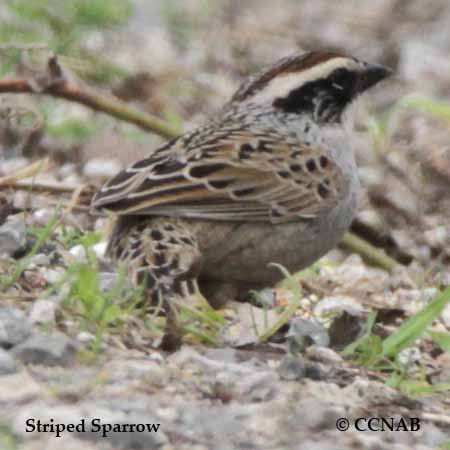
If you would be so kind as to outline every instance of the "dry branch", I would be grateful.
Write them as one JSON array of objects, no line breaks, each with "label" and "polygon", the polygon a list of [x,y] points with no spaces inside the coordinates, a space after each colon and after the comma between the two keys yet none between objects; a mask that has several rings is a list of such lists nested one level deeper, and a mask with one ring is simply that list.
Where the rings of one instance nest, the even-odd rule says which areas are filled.
[{"label": "dry branch", "polygon": [[23,168],[18,170],[12,174],[8,175],[4,177],[0,177],[0,188],[6,186],[10,187],[14,185],[21,180],[28,178],[33,177],[42,172],[48,169],[49,165],[49,159],[45,157],[45,159],[37,161]]},{"label": "dry branch", "polygon": [[339,245],[344,248],[360,255],[367,263],[380,267],[389,272],[391,272],[400,265],[382,250],[375,247],[354,233],[348,232],[343,237]]},{"label": "dry branch", "polygon": [[130,107],[125,103],[110,96],[100,94],[92,89],[85,86],[81,86],[66,78],[55,56],[48,59],[47,68],[47,72],[42,74],[38,77],[32,78],[12,78],[0,80],[0,93],[19,93],[42,94],[64,99],[82,104],[94,110],[102,112],[135,125],[143,129],[154,133],[166,138],[172,138],[180,133],[178,129],[158,118]]}]

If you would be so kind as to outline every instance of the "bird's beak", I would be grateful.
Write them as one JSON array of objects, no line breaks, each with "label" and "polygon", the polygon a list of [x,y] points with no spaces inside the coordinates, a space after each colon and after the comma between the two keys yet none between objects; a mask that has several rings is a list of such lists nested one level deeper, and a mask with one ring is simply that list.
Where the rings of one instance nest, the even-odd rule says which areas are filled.
[{"label": "bird's beak", "polygon": [[365,91],[384,79],[392,75],[393,71],[385,66],[374,64],[369,64],[363,71],[360,75],[357,85],[357,89],[360,93]]}]

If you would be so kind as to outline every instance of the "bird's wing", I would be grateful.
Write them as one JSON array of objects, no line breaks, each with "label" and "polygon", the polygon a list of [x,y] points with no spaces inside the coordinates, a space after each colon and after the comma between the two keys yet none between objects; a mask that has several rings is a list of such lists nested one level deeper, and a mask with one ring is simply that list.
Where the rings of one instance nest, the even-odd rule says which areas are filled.
[{"label": "bird's wing", "polygon": [[233,131],[210,133],[200,135],[193,133],[178,138],[158,149],[149,156],[117,174],[94,197],[92,205],[96,211],[111,211],[120,215],[154,215],[228,221],[264,221],[276,223],[314,217],[323,209],[335,204],[345,188],[342,172],[323,148],[300,145],[297,138],[285,139],[275,133],[251,133],[242,128]]}]

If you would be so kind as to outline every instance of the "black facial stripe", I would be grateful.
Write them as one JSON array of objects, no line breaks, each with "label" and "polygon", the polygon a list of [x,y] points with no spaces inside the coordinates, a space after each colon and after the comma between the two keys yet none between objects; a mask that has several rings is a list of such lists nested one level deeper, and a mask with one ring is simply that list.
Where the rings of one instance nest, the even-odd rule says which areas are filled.
[{"label": "black facial stripe", "polygon": [[275,99],[273,103],[274,107],[279,108],[288,113],[308,113],[315,114],[318,120],[325,122],[332,122],[339,121],[342,113],[347,104],[355,97],[357,93],[356,88],[357,74],[348,70],[349,69],[339,68],[332,72],[329,76],[317,80],[311,81],[298,88],[293,90],[285,97]]}]

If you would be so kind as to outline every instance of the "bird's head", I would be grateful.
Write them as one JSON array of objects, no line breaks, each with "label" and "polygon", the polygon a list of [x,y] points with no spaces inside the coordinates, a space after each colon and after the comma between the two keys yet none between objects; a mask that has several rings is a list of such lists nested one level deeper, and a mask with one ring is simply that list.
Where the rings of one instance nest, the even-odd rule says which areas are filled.
[{"label": "bird's head", "polygon": [[241,104],[266,106],[271,105],[274,109],[287,113],[312,115],[313,119],[319,123],[337,123],[341,121],[342,114],[347,106],[362,93],[390,75],[393,71],[381,65],[368,63],[355,58],[336,53],[320,51],[314,51],[285,58],[261,71],[244,82],[234,95],[230,103],[232,105],[237,102]]}]

